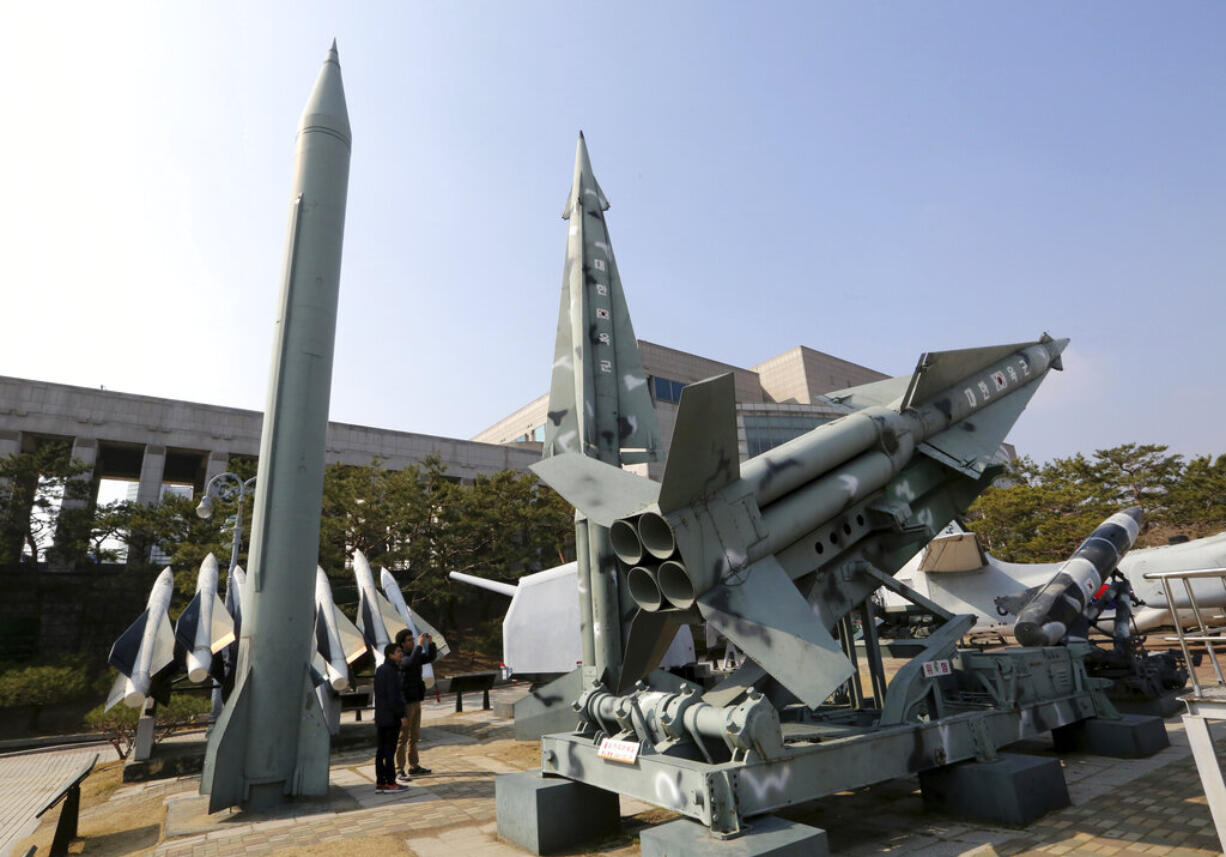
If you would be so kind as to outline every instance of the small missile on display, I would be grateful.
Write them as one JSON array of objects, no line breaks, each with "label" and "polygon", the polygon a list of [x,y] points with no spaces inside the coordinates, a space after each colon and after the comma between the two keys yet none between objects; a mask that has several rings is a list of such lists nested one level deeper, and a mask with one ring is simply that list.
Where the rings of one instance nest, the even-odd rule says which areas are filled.
[{"label": "small missile on display", "polygon": [[208,737],[201,788],[209,797],[209,812],[237,805],[255,811],[280,804],[288,796],[326,794],[328,787],[329,735],[310,677],[315,600],[314,570],[317,566],[325,452],[351,143],[351,132],[335,41],[326,57],[298,125],[287,243],[274,337],[268,396],[264,410],[241,633],[234,688]]},{"label": "small missile on display", "polygon": [[317,567],[315,598],[316,606],[315,632],[318,653],[323,661],[325,677],[334,690],[341,691],[350,685],[349,665],[366,652],[366,643],[358,630],[335,605],[327,575],[321,567]]},{"label": "small missile on display", "polygon": [[1043,588],[1019,612],[1013,635],[1022,646],[1045,646],[1058,644],[1068,636],[1070,630],[1093,611],[1096,595],[1136,540],[1139,533],[1143,514],[1140,507],[1132,507],[1110,516],[1092,532]]},{"label": "small missile on display", "polygon": [[133,708],[142,708],[147,697],[153,696],[161,702],[168,701],[168,689],[155,688],[155,680],[173,668],[175,655],[175,635],[171,628],[168,613],[174,588],[174,576],[168,566],[157,577],[149,595],[146,609],[113,645],[107,662],[122,673],[113,684],[106,703],[107,711],[120,701]]},{"label": "small missile on display", "polygon": [[353,557],[353,570],[358,593],[357,626],[371,650],[377,668],[385,660],[384,649],[393,639],[397,631],[406,626],[389,602],[377,590],[369,563],[362,551],[355,549]]},{"label": "small missile on display", "polygon": [[[213,554],[209,553],[201,564],[194,596],[177,621],[175,628],[176,639],[186,652],[188,680],[196,684],[203,681],[214,671],[214,656],[235,640],[234,622],[218,594],[218,564]],[[225,677],[219,673],[213,677],[220,679]]]},{"label": "small missile on display", "polygon": [[[982,491],[982,478],[1002,441],[1050,368],[1062,368],[1059,357],[1068,341],[1044,337],[1037,342],[924,354],[912,375],[870,384],[827,397],[847,414],[743,463],[739,463],[733,378],[729,373],[683,389],[663,481],[659,484],[576,453],[543,459],[531,469],[596,524],[609,527],[610,543],[624,571],[631,598],[645,612],[697,610],[706,621],[807,706],[817,707],[855,670],[830,631],[849,603],[810,602],[795,583],[883,528],[937,530],[946,523],[929,513],[909,524],[908,479],[915,453],[973,481],[966,490]],[[951,518],[955,506],[940,511]]]},{"label": "small missile on display", "polygon": [[[424,633],[429,634],[436,647],[436,659],[445,657],[450,651],[448,644],[439,632],[408,606],[395,579],[386,568],[382,568],[380,581],[384,595],[401,620],[415,638]],[[432,664],[422,664],[422,679],[427,689],[435,686],[435,676]]]}]

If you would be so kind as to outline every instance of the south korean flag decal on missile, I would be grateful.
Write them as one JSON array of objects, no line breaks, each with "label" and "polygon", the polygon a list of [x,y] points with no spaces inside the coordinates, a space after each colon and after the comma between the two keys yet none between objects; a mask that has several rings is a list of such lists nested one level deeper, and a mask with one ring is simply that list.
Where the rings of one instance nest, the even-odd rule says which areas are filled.
[{"label": "south korean flag decal on missile", "polygon": [[992,379],[994,383],[996,390],[999,391],[1003,390],[1008,385],[1004,373],[998,371],[993,374]]}]

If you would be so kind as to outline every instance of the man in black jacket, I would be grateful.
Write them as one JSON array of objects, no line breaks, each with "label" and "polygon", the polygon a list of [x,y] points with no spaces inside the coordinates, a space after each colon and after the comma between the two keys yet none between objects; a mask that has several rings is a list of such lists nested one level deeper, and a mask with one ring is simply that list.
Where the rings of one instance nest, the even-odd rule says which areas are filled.
[{"label": "man in black jacket", "polygon": [[[405,713],[395,753],[396,768],[400,781],[407,782],[414,775],[430,774],[431,770],[420,765],[418,750],[421,716],[421,703],[425,695],[425,685],[422,679],[422,666],[434,661],[437,655],[437,648],[429,634],[420,634],[415,641],[409,629],[402,629],[396,636],[396,643],[402,647],[404,654],[399,663]],[[409,768],[405,770],[406,756]]]},{"label": "man in black jacket", "polygon": [[375,763],[377,787],[375,792],[380,793],[403,791],[404,787],[397,784],[393,756],[401,726],[404,721],[405,711],[399,666],[404,656],[402,649],[394,644],[389,644],[384,648],[385,660],[376,670],[374,680],[374,697],[375,723],[377,731],[377,747]]}]

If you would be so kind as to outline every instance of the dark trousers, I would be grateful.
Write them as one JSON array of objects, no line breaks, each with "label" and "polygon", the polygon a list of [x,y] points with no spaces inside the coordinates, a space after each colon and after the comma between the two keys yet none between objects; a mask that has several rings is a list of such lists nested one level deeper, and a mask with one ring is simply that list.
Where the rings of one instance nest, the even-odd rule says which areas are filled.
[{"label": "dark trousers", "polygon": [[396,770],[394,766],[394,756],[400,725],[397,721],[393,726],[377,726],[377,747],[375,761],[376,779],[378,784],[394,784],[396,780]]}]

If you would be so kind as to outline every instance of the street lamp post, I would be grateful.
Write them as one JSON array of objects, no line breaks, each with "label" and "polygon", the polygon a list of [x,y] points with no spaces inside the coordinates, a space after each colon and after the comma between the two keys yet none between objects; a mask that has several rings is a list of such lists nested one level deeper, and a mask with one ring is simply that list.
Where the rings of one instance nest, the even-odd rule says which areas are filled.
[{"label": "street lamp post", "polygon": [[[232,549],[226,583],[224,602],[226,609],[233,616],[235,612],[235,595],[232,583],[234,570],[238,564],[243,528],[243,505],[246,495],[257,479],[253,476],[245,481],[232,472],[224,472],[215,476],[206,483],[201,501],[196,508],[196,514],[202,519],[210,519],[213,509],[214,497],[224,500],[236,499],[235,521],[233,528]],[[222,709],[221,686],[215,681],[213,686],[210,722],[214,722]],[[232,662],[233,658],[227,657],[227,661]],[[236,640],[231,646],[238,645]]]}]

